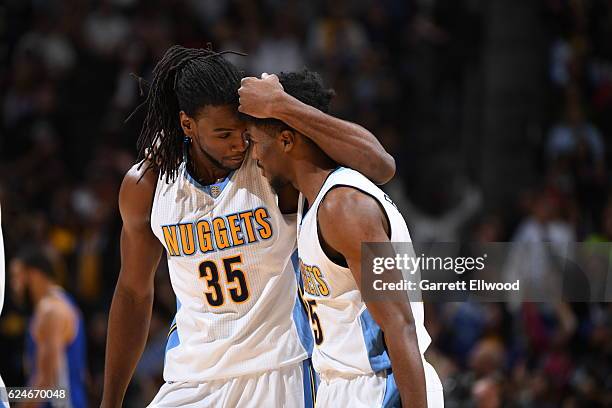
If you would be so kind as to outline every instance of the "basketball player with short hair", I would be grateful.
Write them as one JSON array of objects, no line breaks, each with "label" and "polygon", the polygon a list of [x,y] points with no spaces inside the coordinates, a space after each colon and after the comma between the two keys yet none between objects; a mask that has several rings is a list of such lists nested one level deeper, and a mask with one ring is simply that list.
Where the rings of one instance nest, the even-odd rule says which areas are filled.
[{"label": "basketball player with short hair", "polygon": [[[10,267],[11,286],[17,301],[33,312],[26,336],[26,368],[29,379],[28,386],[37,389],[65,389],[68,396],[69,407],[88,407],[85,383],[86,379],[86,338],[85,327],[81,313],[74,301],[55,281],[51,261],[41,249],[31,247],[24,249],[11,260]],[[26,407],[52,407],[51,403],[40,403],[30,402],[22,405]]]},{"label": "basketball player with short hair", "polygon": [[410,236],[403,217],[385,194],[358,171],[338,166],[337,162],[297,130],[269,113],[282,95],[287,94],[311,106],[312,110],[327,111],[332,93],[323,87],[320,77],[315,73],[305,70],[299,73],[283,74],[262,79],[246,78],[240,91],[241,110],[261,119],[252,121],[249,130],[253,157],[275,190],[280,191],[290,184],[301,192],[298,216],[298,248],[305,300],[308,304],[316,345],[313,355],[313,365],[321,379],[316,400],[317,407],[408,407],[415,408],[443,406],[442,386],[436,372],[423,355],[431,341],[424,325],[423,306],[422,302],[364,302],[360,292],[361,256],[361,242],[410,242]]},{"label": "basketball player with short hair", "polygon": [[[169,49],[153,71],[153,78],[146,102],[148,110],[139,141],[139,162],[125,176],[119,195],[119,203],[123,224],[121,239],[122,266],[110,312],[107,343],[103,407],[119,407],[147,338],[153,298],[153,277],[162,253],[166,252],[170,279],[177,298],[177,313],[169,333],[164,366],[164,384],[152,402],[152,407],[303,407],[310,387],[305,381],[303,362],[307,357],[307,345],[301,342],[299,324],[301,305],[296,303],[297,283],[292,257],[296,246],[297,191],[291,187],[274,193],[252,159],[245,136],[246,124],[237,110],[241,73],[219,54],[205,49],[191,49],[175,46]],[[394,174],[394,162],[370,133],[361,127],[319,112],[313,114],[310,107],[294,99],[288,99],[277,107],[286,113],[286,120],[338,161],[359,168],[378,182],[386,181]]]}]

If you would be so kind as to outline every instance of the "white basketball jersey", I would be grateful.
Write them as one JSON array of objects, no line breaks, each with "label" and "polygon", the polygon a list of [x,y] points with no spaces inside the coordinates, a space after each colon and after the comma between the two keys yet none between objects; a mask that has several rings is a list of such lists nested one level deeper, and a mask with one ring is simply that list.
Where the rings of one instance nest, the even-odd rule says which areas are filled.
[{"label": "white basketball jersey", "polygon": [[177,313],[169,334],[165,358],[164,377],[166,381],[201,382],[214,379],[234,377],[257,372],[261,372],[300,362],[307,357],[292,316],[297,288],[291,257],[296,247],[295,216],[285,216],[279,210],[276,196],[248,153],[242,166],[221,183],[210,186],[201,186],[188,174],[184,161],[175,180],[166,183],[164,177],[158,180],[152,207],[151,228],[166,249],[170,279],[177,298]]},{"label": "white basketball jersey", "polygon": [[[302,195],[298,212],[298,248],[305,300],[310,306],[311,325],[316,345],[313,352],[313,365],[316,371],[327,377],[370,374],[389,369],[391,364],[384,340],[382,331],[370,315],[362,298],[357,284],[350,269],[338,265],[328,258],[320,245],[317,222],[318,207],[328,191],[336,186],[350,186],[362,191],[376,199],[385,211],[391,225],[391,242],[412,242],[404,219],[386,194],[360,173],[350,169],[340,167],[330,174],[313,202],[304,215]],[[423,354],[431,342],[430,338],[424,326],[423,304],[419,302],[411,302],[420,352]]]}]

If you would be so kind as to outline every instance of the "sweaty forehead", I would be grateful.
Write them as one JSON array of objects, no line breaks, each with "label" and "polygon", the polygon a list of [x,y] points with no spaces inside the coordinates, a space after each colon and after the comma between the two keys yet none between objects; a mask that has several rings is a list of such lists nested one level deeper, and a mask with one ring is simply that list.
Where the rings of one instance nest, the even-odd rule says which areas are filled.
[{"label": "sweaty forehead", "polygon": [[202,107],[198,112],[197,120],[199,125],[202,125],[213,130],[219,129],[236,130],[234,129],[244,128],[245,124],[241,119],[234,105],[209,106]]}]

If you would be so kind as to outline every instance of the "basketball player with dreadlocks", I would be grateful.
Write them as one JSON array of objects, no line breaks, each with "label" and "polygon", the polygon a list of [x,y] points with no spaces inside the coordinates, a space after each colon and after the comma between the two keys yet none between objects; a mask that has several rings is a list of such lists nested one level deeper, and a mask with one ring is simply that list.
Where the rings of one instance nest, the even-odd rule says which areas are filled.
[{"label": "basketball player with dreadlocks", "polygon": [[[301,306],[291,294],[297,293],[295,267],[297,191],[291,187],[275,193],[251,158],[245,134],[246,125],[237,110],[241,73],[219,54],[205,49],[189,49],[173,46],[154,68],[150,90],[145,102],[148,110],[138,143],[139,161],[125,176],[118,196],[123,225],[121,241],[122,266],[110,310],[102,407],[119,407],[146,342],[152,307],[154,274],[163,251],[167,257],[170,279],[177,298],[177,312],[169,333],[164,366],[165,383],[151,403],[152,407],[304,407],[312,390],[302,364],[307,357],[308,343],[299,335],[309,329],[300,326]],[[370,132],[357,125],[334,118],[293,99],[287,99],[282,106],[285,121],[308,137],[336,161],[360,170],[377,182],[386,182],[394,174],[394,162]]]}]

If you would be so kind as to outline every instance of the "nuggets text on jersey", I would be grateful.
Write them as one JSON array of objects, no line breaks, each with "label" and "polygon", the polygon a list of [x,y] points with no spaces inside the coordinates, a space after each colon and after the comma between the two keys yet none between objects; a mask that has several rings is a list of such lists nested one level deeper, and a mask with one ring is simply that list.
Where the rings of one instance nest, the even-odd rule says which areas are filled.
[{"label": "nuggets text on jersey", "polygon": [[266,240],[272,237],[273,233],[272,227],[269,221],[269,213],[265,207],[255,209],[233,214],[216,217],[212,219],[202,219],[197,221],[161,226],[167,250],[170,256],[186,256],[193,255],[199,249],[199,253],[206,253],[253,243],[262,240]]},{"label": "nuggets text on jersey", "polygon": [[329,286],[323,273],[319,267],[315,265],[305,265],[300,258],[300,270],[302,277],[304,290],[309,294],[313,296],[324,297],[328,297],[330,294]]}]

